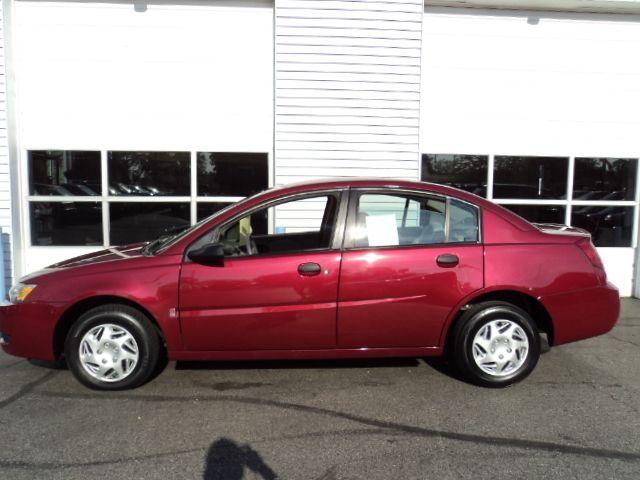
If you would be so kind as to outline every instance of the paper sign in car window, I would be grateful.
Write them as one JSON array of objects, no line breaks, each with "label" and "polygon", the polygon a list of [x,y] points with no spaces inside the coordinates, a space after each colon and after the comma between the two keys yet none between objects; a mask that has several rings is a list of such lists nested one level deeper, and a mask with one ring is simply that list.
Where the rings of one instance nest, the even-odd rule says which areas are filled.
[{"label": "paper sign in car window", "polygon": [[389,215],[371,215],[366,217],[366,226],[369,246],[384,246],[399,245],[399,238],[396,223],[396,217],[393,213]]}]

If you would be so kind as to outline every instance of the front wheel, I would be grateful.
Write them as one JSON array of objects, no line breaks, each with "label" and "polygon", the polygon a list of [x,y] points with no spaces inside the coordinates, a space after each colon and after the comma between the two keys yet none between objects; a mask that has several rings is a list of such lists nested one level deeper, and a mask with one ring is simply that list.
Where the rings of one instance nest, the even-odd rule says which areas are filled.
[{"label": "front wheel", "polygon": [[68,334],[65,344],[65,355],[68,366],[76,378],[82,383],[91,388],[101,390],[118,390],[134,388],[144,383],[154,371],[159,357],[160,343],[158,334],[148,318],[139,311],[131,307],[122,305],[105,305],[87,311],[75,322]]},{"label": "front wheel", "polygon": [[536,365],[540,354],[540,340],[533,321],[527,312],[511,304],[504,302],[484,302],[471,306],[463,315],[457,325],[454,335],[454,355],[456,363],[461,372],[472,382],[486,387],[504,387],[520,381],[529,375]]}]

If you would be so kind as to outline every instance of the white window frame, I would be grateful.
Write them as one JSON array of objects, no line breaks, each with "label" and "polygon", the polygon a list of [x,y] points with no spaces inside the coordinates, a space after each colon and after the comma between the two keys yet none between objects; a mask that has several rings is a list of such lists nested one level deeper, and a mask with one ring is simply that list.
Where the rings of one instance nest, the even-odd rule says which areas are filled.
[{"label": "white window frame", "polygon": [[[590,156],[586,155],[574,156],[558,156],[564,159],[568,159],[567,182],[567,195],[565,199],[554,200],[497,198],[493,196],[495,156],[513,156],[509,154],[490,154],[475,152],[438,153],[424,152],[420,154],[421,161],[423,155],[468,155],[487,156],[487,179],[486,198],[491,201],[500,205],[522,205],[533,206],[542,205],[561,206],[565,207],[565,225],[571,225],[572,207],[583,206],[603,206],[634,207],[631,245],[619,247],[597,247],[601,248],[636,248],[638,244],[638,219],[640,200],[640,157],[623,157],[627,159],[636,161],[635,195],[634,200],[573,200],[573,189],[576,158],[601,158],[602,154]],[[527,155],[519,154],[514,156],[539,157],[541,155]],[[422,171],[419,176],[422,178]]]},{"label": "white window frame", "polygon": [[[82,248],[111,247],[110,240],[110,218],[109,203],[188,203],[190,207],[190,225],[197,223],[197,203],[235,203],[247,197],[243,196],[197,196],[197,155],[205,150],[189,151],[190,157],[190,194],[186,196],[116,196],[108,194],[109,181],[108,172],[108,152],[115,151],[124,151],[120,149],[62,148],[26,148],[21,151],[23,171],[22,182],[23,199],[22,204],[22,228],[24,248]],[[100,153],[100,163],[102,194],[95,196],[66,196],[30,195],[29,151],[57,151],[91,151]],[[31,215],[30,204],[34,202],[55,203],[71,202],[101,203],[102,213],[102,225],[103,241],[101,245],[36,245],[32,244],[31,227]],[[225,151],[225,153],[257,153],[266,155],[268,164],[267,177],[267,189],[273,185],[272,151]],[[125,151],[140,152],[164,152],[170,150],[144,149],[134,149]],[[174,151],[186,152],[183,149]]]}]

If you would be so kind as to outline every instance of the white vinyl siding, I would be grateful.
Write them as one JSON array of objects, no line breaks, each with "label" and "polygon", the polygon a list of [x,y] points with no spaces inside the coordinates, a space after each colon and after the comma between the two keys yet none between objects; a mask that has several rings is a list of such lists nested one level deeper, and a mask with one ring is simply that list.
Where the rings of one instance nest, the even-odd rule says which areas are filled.
[{"label": "white vinyl siding", "polygon": [[[2,2],[0,2],[0,227],[2,230],[1,246],[4,260],[3,270],[0,274],[4,277],[5,288],[9,288],[12,281],[11,242],[12,217],[11,216],[11,190],[9,158],[6,87],[5,56],[4,15]],[[4,292],[0,292],[0,297],[4,297]]]},{"label": "white vinyl siding", "polygon": [[275,0],[275,102],[275,181],[277,185],[316,178],[370,176],[418,179],[419,118],[422,10],[422,1],[353,1]]}]

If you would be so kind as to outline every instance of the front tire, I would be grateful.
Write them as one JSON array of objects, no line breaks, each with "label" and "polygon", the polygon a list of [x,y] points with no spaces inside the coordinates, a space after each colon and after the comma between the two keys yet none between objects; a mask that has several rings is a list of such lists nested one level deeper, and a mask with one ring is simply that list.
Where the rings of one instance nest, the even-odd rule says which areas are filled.
[{"label": "front tire", "polygon": [[461,373],[473,383],[487,387],[506,387],[522,380],[530,374],[536,365],[540,354],[540,340],[534,322],[527,312],[511,304],[504,302],[484,302],[472,306],[464,313],[457,324],[453,339],[455,361]]},{"label": "front tire", "polygon": [[133,307],[122,305],[104,305],[90,310],[81,315],[71,328],[65,341],[65,357],[70,370],[79,381],[90,388],[100,390],[119,390],[135,388],[141,385],[153,374],[159,359],[160,347],[159,335],[148,317]]}]

